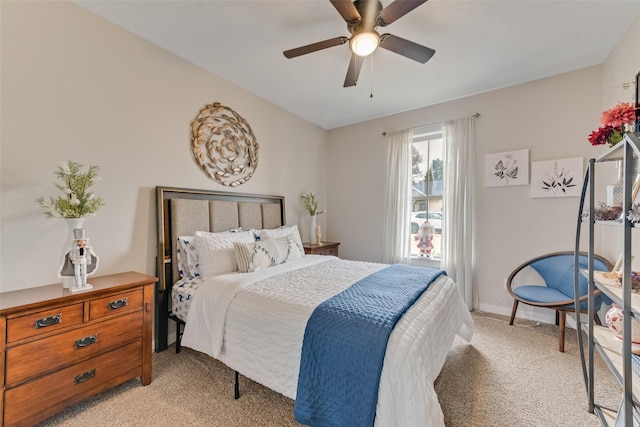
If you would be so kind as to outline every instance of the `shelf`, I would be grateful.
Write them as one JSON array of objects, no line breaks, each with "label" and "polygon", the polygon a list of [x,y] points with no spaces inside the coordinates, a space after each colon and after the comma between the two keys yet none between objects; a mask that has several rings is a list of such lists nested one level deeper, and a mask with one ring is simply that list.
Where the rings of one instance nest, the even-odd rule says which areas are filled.
[{"label": "shelf", "polygon": [[[615,279],[604,277],[605,272],[599,271],[594,271],[594,280],[598,288],[602,290],[604,294],[616,302],[617,304],[622,305],[623,299],[623,289],[616,283]],[[631,302],[632,308],[635,317],[640,317],[640,294],[632,291],[631,296]],[[581,270],[583,275],[588,276],[586,270]]]},{"label": "shelf", "polygon": [[620,220],[613,220],[609,221],[601,220],[594,220],[595,224],[609,226],[614,226],[618,227],[622,226],[622,221]]},{"label": "shelf", "polygon": [[[617,411],[597,405],[596,404],[595,411],[596,415],[600,418],[601,423],[605,426],[609,426],[613,427],[619,425],[616,424],[617,416]],[[638,423],[637,418],[634,418],[633,423],[633,427],[638,427]]]},{"label": "shelf", "polygon": [[[620,220],[604,221],[606,220],[595,220],[594,223],[598,225],[609,226],[618,227],[622,227],[623,225],[622,221]],[[631,229],[632,228],[640,228],[640,223],[634,223],[630,224]],[[588,218],[586,218],[582,220],[583,224],[588,222]]]},{"label": "shelf", "polygon": [[605,408],[600,406],[596,406],[596,412],[599,416],[603,425],[610,426],[615,426],[616,422],[617,412],[608,408]]},{"label": "shelf", "polygon": [[[616,338],[608,328],[603,326],[594,326],[594,337],[599,345],[599,349],[604,353],[606,362],[614,369],[616,378],[621,386],[623,385],[623,367],[622,346],[622,342]],[[639,395],[640,397],[640,377],[634,376],[633,378],[639,381],[632,381],[632,389],[635,401]]]},{"label": "shelf", "polygon": [[626,133],[622,141],[612,147],[606,152],[599,157],[594,160],[597,162],[602,162],[619,161],[624,159],[624,152],[625,144],[629,144],[631,146],[634,157],[640,157],[640,152],[638,140],[640,133]]}]

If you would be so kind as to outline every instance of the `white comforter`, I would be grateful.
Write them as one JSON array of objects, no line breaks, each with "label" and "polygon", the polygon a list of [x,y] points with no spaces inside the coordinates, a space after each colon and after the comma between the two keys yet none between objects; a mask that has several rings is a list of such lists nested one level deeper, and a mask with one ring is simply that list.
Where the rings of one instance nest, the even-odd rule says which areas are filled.
[{"label": "white comforter", "polygon": [[[182,341],[183,345],[208,354],[248,377],[288,397],[295,399],[303,336],[308,318],[319,303],[342,291],[353,283],[386,266],[382,264],[340,260],[334,257],[308,255],[298,260],[250,273],[235,273],[218,276],[202,282],[191,304]],[[433,385],[442,367],[456,333],[469,341],[473,333],[473,322],[454,281],[443,275],[433,283],[428,290],[400,320],[390,336],[381,377],[376,416],[376,426],[444,426],[444,419]]]}]

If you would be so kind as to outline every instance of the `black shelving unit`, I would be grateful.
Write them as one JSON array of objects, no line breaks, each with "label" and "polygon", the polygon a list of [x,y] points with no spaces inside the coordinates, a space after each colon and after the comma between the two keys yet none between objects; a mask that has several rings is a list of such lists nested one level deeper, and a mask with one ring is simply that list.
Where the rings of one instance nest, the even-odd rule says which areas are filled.
[{"label": "black shelving unit", "polygon": [[[579,275],[585,275],[589,280],[588,316],[581,315],[579,303],[576,296],[576,320],[578,331],[578,341],[589,406],[589,411],[597,415],[604,426],[640,426],[640,376],[633,373],[631,326],[633,317],[640,320],[640,294],[632,293],[631,279],[632,235],[635,227],[627,218],[627,214],[631,208],[635,194],[633,190],[638,174],[634,165],[640,157],[640,133],[627,133],[622,141],[598,158],[591,159],[584,179],[578,216],[575,247],[576,256],[575,287],[575,295],[578,296],[577,284]],[[623,191],[622,214],[620,220],[606,222],[596,221],[594,216],[598,165],[603,162],[620,162],[623,169]],[[593,258],[596,236],[596,227],[616,226],[623,235],[622,260],[622,286],[617,285],[614,280],[594,270]],[[622,390],[622,398],[618,408],[608,408],[597,403],[594,396],[595,375],[610,375],[606,372],[595,372],[594,361],[596,352],[600,355],[611,373],[618,381]],[[623,335],[621,343],[606,326],[595,325],[595,296],[598,291],[603,293],[623,309]],[[587,225],[589,262],[587,271],[579,271],[578,256],[581,240],[581,231]],[[588,202],[588,215],[584,213],[586,199]],[[587,342],[585,346],[584,339],[585,335]]]}]

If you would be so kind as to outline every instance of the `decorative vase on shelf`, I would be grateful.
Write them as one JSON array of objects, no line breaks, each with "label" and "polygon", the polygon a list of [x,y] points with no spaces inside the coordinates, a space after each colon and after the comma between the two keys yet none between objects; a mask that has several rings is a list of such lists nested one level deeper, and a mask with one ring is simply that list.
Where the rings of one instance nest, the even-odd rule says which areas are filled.
[{"label": "decorative vase on shelf", "polygon": [[310,240],[309,240],[311,244],[317,244],[318,242],[316,233],[317,227],[317,220],[316,215],[311,215],[311,219],[310,232],[309,234]]},{"label": "decorative vase on shelf", "polygon": [[616,163],[617,177],[615,181],[607,186],[606,192],[607,202],[607,206],[617,206],[622,204],[623,200],[623,167],[622,160],[618,160]]},{"label": "decorative vase on shelf", "polygon": [[[614,303],[605,315],[605,321],[608,327],[614,334],[616,338],[621,341],[623,338],[623,310],[621,307]],[[636,354],[640,353],[640,323],[634,318],[632,318],[632,352]]]}]

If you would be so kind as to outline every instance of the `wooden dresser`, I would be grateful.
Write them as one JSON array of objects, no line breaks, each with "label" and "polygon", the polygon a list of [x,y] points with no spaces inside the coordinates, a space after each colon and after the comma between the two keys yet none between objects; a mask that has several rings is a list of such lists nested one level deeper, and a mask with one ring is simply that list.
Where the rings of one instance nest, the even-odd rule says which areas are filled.
[{"label": "wooden dresser", "polygon": [[338,257],[338,246],[341,244],[337,242],[322,242],[319,244],[303,243],[303,247],[306,255],[307,254],[332,255]]},{"label": "wooden dresser", "polygon": [[140,377],[142,385],[148,385],[152,379],[152,330],[154,285],[158,278],[134,272],[128,272],[100,277],[90,277],[91,290],[74,294],[58,284],[20,290],[0,294],[0,380],[2,395],[0,401],[0,424],[6,426],[30,426],[83,399],[134,378]]}]

